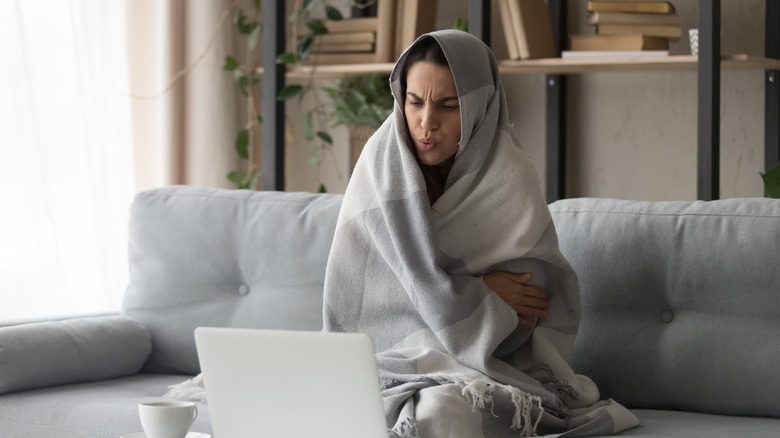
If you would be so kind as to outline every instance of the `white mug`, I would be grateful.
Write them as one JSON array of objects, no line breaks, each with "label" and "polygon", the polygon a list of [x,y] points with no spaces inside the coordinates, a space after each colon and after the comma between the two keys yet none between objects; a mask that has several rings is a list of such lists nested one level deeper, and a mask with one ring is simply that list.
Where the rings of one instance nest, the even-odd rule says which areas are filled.
[{"label": "white mug", "polygon": [[139,414],[142,427],[147,438],[185,438],[188,432],[190,427],[198,415],[198,411],[196,405],[190,402],[166,401],[164,402],[152,402],[139,404]]}]

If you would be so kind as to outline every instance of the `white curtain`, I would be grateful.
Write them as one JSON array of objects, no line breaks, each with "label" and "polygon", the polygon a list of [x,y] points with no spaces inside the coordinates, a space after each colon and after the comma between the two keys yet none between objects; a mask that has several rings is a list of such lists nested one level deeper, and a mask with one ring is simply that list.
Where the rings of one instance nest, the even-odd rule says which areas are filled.
[{"label": "white curtain", "polygon": [[0,0],[0,59],[4,60],[0,80],[0,321],[117,311],[127,283],[127,217],[134,190],[133,160],[125,40],[125,2],[120,0]]}]

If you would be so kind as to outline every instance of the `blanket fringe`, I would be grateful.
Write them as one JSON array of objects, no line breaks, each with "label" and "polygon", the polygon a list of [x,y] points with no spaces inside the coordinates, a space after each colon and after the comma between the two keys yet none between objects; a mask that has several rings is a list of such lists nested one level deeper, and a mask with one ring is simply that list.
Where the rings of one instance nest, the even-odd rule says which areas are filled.
[{"label": "blanket fringe", "polygon": [[[453,383],[457,385],[466,399],[470,401],[472,410],[484,409],[488,402],[491,406],[491,414],[497,417],[493,410],[494,404],[493,392],[497,390],[508,394],[514,406],[515,410],[512,420],[511,429],[519,431],[520,436],[537,436],[536,431],[544,413],[541,397],[532,395],[510,385],[506,385],[481,379],[469,378],[461,374],[440,374],[436,376],[441,383]],[[536,418],[532,420],[532,409],[535,404],[540,411]]]},{"label": "blanket fringe", "polygon": [[579,395],[573,387],[564,379],[555,376],[549,365],[542,363],[540,363],[523,370],[523,372],[529,375],[541,383],[545,388],[559,396],[559,398],[567,397],[573,400],[578,400]]},{"label": "blanket fringe", "polygon": [[167,392],[162,396],[178,400],[206,402],[207,398],[204,384],[202,374],[196,376],[179,384],[169,386]]},{"label": "blanket fringe", "polygon": [[388,434],[389,438],[420,438],[419,432],[416,425],[414,419],[407,417],[400,422],[392,429],[388,430]]}]

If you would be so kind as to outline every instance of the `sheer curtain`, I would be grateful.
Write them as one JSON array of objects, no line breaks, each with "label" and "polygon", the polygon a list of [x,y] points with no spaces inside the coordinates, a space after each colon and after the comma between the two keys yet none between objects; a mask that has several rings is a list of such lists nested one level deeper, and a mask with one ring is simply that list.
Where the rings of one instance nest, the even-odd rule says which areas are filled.
[{"label": "sheer curtain", "polygon": [[127,217],[134,190],[133,160],[125,43],[125,2],[118,0],[0,0],[0,58],[3,62],[0,84],[0,321],[116,311],[127,283]]}]

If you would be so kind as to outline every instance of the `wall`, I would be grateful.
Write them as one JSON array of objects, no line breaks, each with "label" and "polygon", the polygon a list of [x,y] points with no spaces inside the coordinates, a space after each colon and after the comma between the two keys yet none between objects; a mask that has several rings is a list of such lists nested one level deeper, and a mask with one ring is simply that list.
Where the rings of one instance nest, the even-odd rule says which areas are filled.
[{"label": "wall", "polygon": [[[571,75],[568,80],[568,175],[567,192],[570,197],[584,196],[647,200],[683,200],[696,198],[696,146],[697,79],[695,72],[638,72]],[[763,187],[758,172],[763,170],[764,96],[763,71],[723,71],[721,87],[721,197],[763,196]],[[523,145],[530,153],[542,180],[544,176],[544,117],[545,93],[544,74],[502,75],[512,120]],[[764,0],[722,0],[722,54],[745,53],[762,56],[764,48]],[[326,157],[322,170],[322,178],[330,192],[342,192],[346,186],[348,136],[343,128],[333,129],[336,146],[332,157]],[[305,157],[309,148],[298,139],[288,146],[287,190],[316,190],[312,169]],[[467,16],[467,0],[447,0],[447,8],[439,8],[437,23],[438,28],[450,27],[454,18]],[[569,34],[592,33],[593,29],[585,25],[585,2],[569,0]],[[697,25],[698,0],[672,0],[680,16],[684,33]],[[492,47],[499,60],[507,56],[499,17],[497,0],[492,1],[493,16]],[[675,54],[689,53],[687,39],[671,44],[670,50]],[[289,120],[297,120],[293,110],[289,112]]]}]

